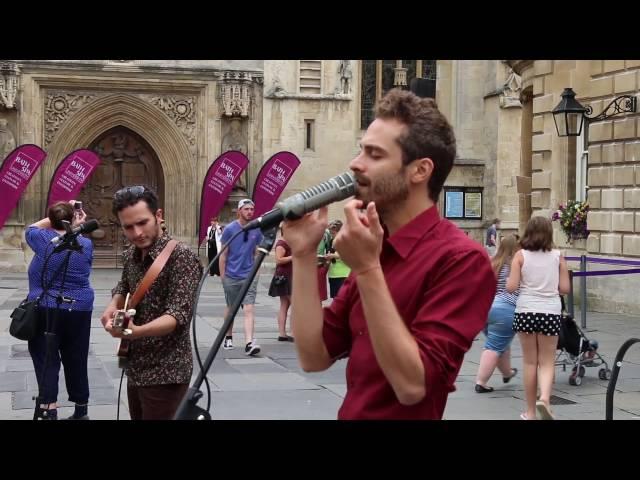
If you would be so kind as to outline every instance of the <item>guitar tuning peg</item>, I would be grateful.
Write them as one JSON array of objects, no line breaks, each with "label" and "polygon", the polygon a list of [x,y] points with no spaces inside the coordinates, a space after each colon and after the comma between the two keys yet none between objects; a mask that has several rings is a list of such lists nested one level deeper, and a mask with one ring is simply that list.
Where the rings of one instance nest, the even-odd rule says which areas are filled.
[{"label": "guitar tuning peg", "polygon": [[127,310],[127,315],[131,317],[135,316],[136,314],[136,310],[134,309],[131,309]]}]

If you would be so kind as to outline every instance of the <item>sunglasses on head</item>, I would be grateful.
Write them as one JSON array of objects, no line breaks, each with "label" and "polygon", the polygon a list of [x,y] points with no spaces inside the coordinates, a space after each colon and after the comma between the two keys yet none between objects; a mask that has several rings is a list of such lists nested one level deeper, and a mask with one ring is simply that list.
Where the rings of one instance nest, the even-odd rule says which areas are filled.
[{"label": "sunglasses on head", "polygon": [[137,197],[143,195],[146,190],[147,189],[143,186],[138,186],[140,185],[136,186],[125,187],[115,192],[114,197],[114,198],[118,198],[123,196],[129,193]]}]

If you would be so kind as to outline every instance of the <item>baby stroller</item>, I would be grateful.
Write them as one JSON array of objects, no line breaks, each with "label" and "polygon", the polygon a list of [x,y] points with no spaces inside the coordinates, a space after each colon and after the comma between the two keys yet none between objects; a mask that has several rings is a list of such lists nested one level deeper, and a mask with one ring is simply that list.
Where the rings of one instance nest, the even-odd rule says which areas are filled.
[{"label": "baby stroller", "polygon": [[555,365],[563,367],[563,371],[566,371],[567,365],[572,365],[572,372],[569,378],[569,384],[573,386],[580,386],[585,373],[585,367],[601,367],[598,372],[598,377],[602,380],[609,380],[611,377],[611,372],[607,363],[598,352],[598,342],[594,340],[589,340],[578,326],[573,317],[566,311],[564,299],[561,295],[562,310],[560,331],[557,348],[559,352],[556,358]]}]

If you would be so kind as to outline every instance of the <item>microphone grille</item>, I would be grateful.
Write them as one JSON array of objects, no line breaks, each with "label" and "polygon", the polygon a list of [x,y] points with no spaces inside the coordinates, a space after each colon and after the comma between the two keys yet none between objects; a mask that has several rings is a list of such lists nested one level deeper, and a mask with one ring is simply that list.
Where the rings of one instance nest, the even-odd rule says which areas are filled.
[{"label": "microphone grille", "polygon": [[355,195],[356,188],[355,177],[351,172],[345,172],[310,188],[300,193],[304,199],[315,197],[325,192],[332,191],[336,191],[340,192],[340,197],[345,198]]}]

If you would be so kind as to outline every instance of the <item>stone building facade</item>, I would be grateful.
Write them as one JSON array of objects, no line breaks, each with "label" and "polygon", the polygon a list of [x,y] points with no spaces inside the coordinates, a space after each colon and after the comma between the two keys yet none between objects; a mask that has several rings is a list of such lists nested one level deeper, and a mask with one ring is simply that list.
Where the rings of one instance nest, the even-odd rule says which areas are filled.
[{"label": "stone building facade", "polygon": [[[124,185],[146,184],[156,189],[165,208],[166,224],[176,238],[195,244],[198,210],[202,181],[209,166],[222,151],[230,132],[235,131],[233,143],[251,158],[246,176],[232,196],[232,201],[251,194],[248,179],[256,175],[262,160],[262,117],[263,61],[127,61],[123,60],[41,61],[17,60],[3,63],[3,87],[11,77],[18,86],[16,99],[11,106],[3,100],[0,117],[17,144],[34,143],[44,148],[48,156],[27,189],[18,207],[0,234],[0,269],[24,270],[31,253],[22,241],[24,226],[43,217],[50,180],[56,168],[67,154],[79,148],[93,148],[103,160],[80,196],[89,215],[100,220],[100,229],[92,234],[97,256],[108,262],[121,252],[124,240],[111,212],[112,194]],[[232,215],[228,207],[225,215]]]},{"label": "stone building facade", "polygon": [[[564,87],[571,87],[576,93],[576,99],[584,105],[592,107],[594,116],[599,114],[619,95],[639,96],[640,60],[599,60],[581,61],[559,60],[518,60],[508,62],[522,76],[523,100],[522,129],[522,159],[531,159],[530,163],[524,162],[521,175],[531,178],[531,204],[534,214],[549,216],[561,204],[573,199],[588,200],[591,210],[588,216],[588,227],[591,232],[587,240],[568,244],[560,229],[555,230],[555,242],[570,253],[607,258],[640,260],[640,116],[639,112],[618,114],[605,120],[590,123],[586,151],[583,147],[584,138],[558,138],[551,111],[558,103]],[[636,274],[593,277],[587,279],[587,300],[589,309],[636,314],[640,312],[640,302],[636,293],[640,290],[640,277]],[[617,268],[591,264],[589,270]],[[579,292],[579,281],[574,283]]]},{"label": "stone building facade", "polygon": [[[494,217],[501,217],[503,231],[516,231],[519,226],[520,205],[523,197],[516,192],[516,181],[520,168],[520,139],[521,131],[520,78],[506,62],[496,61],[375,60],[301,61],[265,61],[264,110],[264,157],[281,149],[290,149],[300,157],[302,164],[289,185],[289,194],[348,169],[349,162],[359,151],[358,143],[371,119],[370,112],[376,100],[392,87],[408,88],[412,78],[419,77],[432,80],[431,90],[441,110],[454,126],[458,143],[458,157],[446,185],[450,189],[469,193],[468,198],[480,199],[480,206],[459,218],[451,218],[472,237],[480,241],[485,229]],[[333,204],[329,210],[330,217],[342,217],[342,204]],[[445,214],[445,191],[439,204],[441,214]],[[348,61],[347,78],[342,74]]]},{"label": "stone building facade", "polygon": [[[283,196],[288,196],[348,169],[349,161],[359,152],[359,141],[371,119],[372,106],[390,87],[408,88],[415,76],[427,80],[426,90],[454,126],[458,141],[458,156],[439,203],[441,214],[453,213],[452,220],[479,242],[493,217],[501,217],[503,231],[516,231],[528,217],[528,195],[517,192],[517,177],[521,175],[522,85],[519,74],[505,61],[368,60],[170,61],[123,60],[43,61],[14,60],[3,63],[7,78],[16,78],[15,102],[0,105],[0,136],[7,137],[6,145],[34,143],[48,151],[48,156],[7,225],[0,233],[0,269],[25,270],[31,252],[24,245],[23,228],[43,216],[50,177],[65,155],[77,148],[93,148],[103,160],[81,197],[87,209],[102,225],[92,238],[106,260],[117,257],[123,242],[109,208],[113,192],[124,184],[147,183],[158,189],[165,207],[167,226],[176,237],[195,246],[201,186],[206,170],[221,152],[232,148],[244,151],[252,162],[222,214],[224,220],[233,219],[233,206],[241,196],[250,195],[261,164],[278,151],[292,150],[302,161]],[[342,218],[342,204],[330,205],[330,218]]]}]

